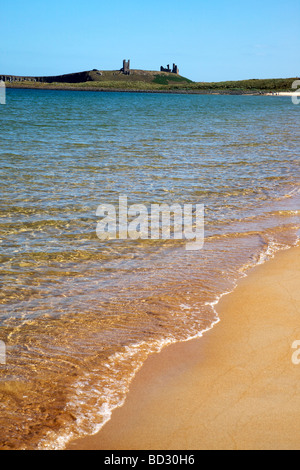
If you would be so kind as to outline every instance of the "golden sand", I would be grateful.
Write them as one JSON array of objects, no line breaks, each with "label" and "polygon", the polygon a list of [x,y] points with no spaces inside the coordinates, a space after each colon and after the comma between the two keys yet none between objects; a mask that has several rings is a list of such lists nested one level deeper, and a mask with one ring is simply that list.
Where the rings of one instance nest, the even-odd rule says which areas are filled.
[{"label": "golden sand", "polygon": [[300,247],[277,253],[274,259],[254,269],[247,278],[243,279],[233,293],[223,298],[217,308],[221,321],[200,339],[167,347],[160,353],[150,356],[133,381],[125,405],[114,412],[112,418],[97,435],[76,441],[69,445],[69,449],[138,450],[255,449],[300,449],[300,366],[292,363],[293,343],[300,338]]}]

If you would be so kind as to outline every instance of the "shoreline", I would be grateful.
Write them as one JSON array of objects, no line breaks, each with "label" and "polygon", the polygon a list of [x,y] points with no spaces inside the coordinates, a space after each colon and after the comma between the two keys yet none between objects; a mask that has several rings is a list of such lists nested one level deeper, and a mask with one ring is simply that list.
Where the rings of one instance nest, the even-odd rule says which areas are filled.
[{"label": "shoreline", "polygon": [[[167,94],[184,94],[195,95],[238,96],[272,96],[276,95],[268,92],[255,92],[251,91],[247,92],[233,90],[223,91],[182,89],[183,90],[175,89],[163,90],[159,89],[155,90],[143,89],[118,89],[95,87],[94,88],[88,87],[76,87],[71,85],[63,86],[65,87],[60,86],[50,85],[43,86],[23,85],[11,86],[11,84],[7,84],[6,87],[8,89],[20,89],[41,90],[72,91],[86,91],[95,92],[128,93]],[[296,93],[278,92],[279,96],[294,96]]]},{"label": "shoreline", "polygon": [[49,91],[53,90],[58,91],[83,91],[103,93],[119,93],[164,94],[187,95],[199,95],[232,96],[260,96],[295,97],[300,97],[300,92],[295,91],[293,92],[278,92],[256,91],[258,92],[250,91],[243,91],[231,90],[225,91],[181,89],[183,90],[175,89],[163,90],[159,89],[155,90],[143,89],[121,89],[94,87],[96,88],[86,87],[75,87],[71,85],[69,86],[54,86],[50,84],[45,86],[20,85],[14,86],[7,84],[5,89],[15,89],[38,90],[42,90]]},{"label": "shoreline", "polygon": [[296,392],[300,370],[292,361],[292,343],[300,338],[299,317],[300,313],[300,246],[276,254],[274,258],[252,269],[245,278],[239,281],[235,290],[221,299],[216,308],[221,320],[201,338],[165,347],[160,353],[150,355],[132,382],[125,404],[113,411],[112,417],[97,434],[72,441],[68,444],[67,449],[139,450],[254,449],[296,449],[300,447],[299,426],[294,418],[300,410],[300,399]]}]

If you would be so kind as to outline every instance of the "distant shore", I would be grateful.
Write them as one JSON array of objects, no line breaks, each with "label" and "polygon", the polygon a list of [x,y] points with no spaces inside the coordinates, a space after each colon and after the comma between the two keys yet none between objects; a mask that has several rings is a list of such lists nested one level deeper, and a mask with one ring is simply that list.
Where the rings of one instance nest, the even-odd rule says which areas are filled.
[{"label": "distant shore", "polygon": [[283,96],[287,97],[300,96],[300,92],[295,91],[293,92],[266,92],[262,91],[256,92],[251,91],[235,90],[208,90],[186,89],[144,89],[112,88],[93,87],[85,86],[78,87],[66,84],[65,86],[59,85],[43,84],[42,87],[40,83],[38,86],[23,84],[7,84],[5,88],[14,89],[50,90],[69,91],[80,91],[122,93],[132,93],[177,94],[203,95],[207,95],[250,96]]},{"label": "distant shore", "polygon": [[300,96],[300,91],[296,91],[296,90],[293,92],[285,92],[271,93],[267,93],[264,95],[269,96],[288,96],[286,97]]},{"label": "distant shore", "polygon": [[288,96],[294,94],[292,91],[297,80],[296,78],[276,79],[257,79],[217,82],[194,82],[187,78],[172,73],[138,70],[132,70],[130,75],[125,75],[119,71],[97,71],[95,70],[54,77],[30,77],[2,76],[7,88],[43,89],[48,90],[90,91],[105,92],[151,93],[188,94],[231,95],[283,95]]},{"label": "distant shore", "polygon": [[259,96],[264,96],[271,95],[271,93],[263,92],[258,92],[227,90],[228,91],[218,90],[220,91],[212,90],[181,89],[139,89],[117,88],[105,88],[99,87],[79,86],[73,86],[68,84],[60,85],[42,84],[44,85],[39,84],[35,86],[32,84],[29,85],[17,83],[19,84],[7,84],[6,87],[10,89],[21,89],[44,90],[76,91],[106,92],[137,93],[144,93],[167,94],[181,94],[204,95],[236,95]]},{"label": "distant shore", "polygon": [[293,364],[292,357],[297,352],[292,347],[295,341],[300,339],[299,317],[300,313],[300,246],[277,254],[274,259],[256,268],[240,282],[235,292],[223,298],[217,307],[221,321],[200,339],[166,347],[161,353],[150,356],[134,379],[124,406],[114,411],[111,419],[97,435],[71,442],[67,449],[141,450],[300,450],[299,430],[300,397],[298,391],[300,365]]}]

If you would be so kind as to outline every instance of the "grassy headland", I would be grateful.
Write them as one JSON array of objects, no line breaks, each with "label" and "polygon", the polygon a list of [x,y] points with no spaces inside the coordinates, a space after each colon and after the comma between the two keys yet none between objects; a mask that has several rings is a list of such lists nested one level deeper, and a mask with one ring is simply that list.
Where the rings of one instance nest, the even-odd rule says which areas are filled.
[{"label": "grassy headland", "polygon": [[18,81],[6,82],[7,88],[26,88],[49,89],[89,90],[100,91],[134,91],[184,93],[207,94],[260,94],[292,91],[292,84],[297,78],[277,79],[256,79],[236,81],[216,82],[194,82],[184,77],[170,73],[164,72],[136,70],[132,70],[130,75],[125,75],[119,71],[106,71],[92,70],[94,71],[84,72],[86,78],[82,82],[83,73],[60,76],[58,82],[55,77],[42,77],[36,81],[24,77],[19,77]]}]

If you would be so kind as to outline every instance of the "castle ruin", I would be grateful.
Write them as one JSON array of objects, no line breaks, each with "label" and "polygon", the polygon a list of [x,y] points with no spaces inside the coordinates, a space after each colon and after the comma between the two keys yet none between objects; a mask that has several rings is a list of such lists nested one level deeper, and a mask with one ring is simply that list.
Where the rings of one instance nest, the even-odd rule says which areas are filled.
[{"label": "castle ruin", "polygon": [[[92,74],[91,71],[86,71],[82,72],[53,76],[36,77],[30,76],[1,75],[0,76],[0,80],[7,84],[17,82],[21,82],[25,81],[28,82],[53,83],[84,83],[90,81],[95,81],[95,74]],[[129,75],[133,73],[130,68],[130,60],[123,59],[123,66],[120,70],[115,72],[120,72],[125,75]],[[160,66],[160,71],[163,72],[172,73],[178,75],[179,71],[178,67],[174,62],[172,70],[168,64],[167,67]],[[94,68],[92,72],[96,72],[96,74],[101,76],[102,72]]]},{"label": "castle ruin", "polygon": [[179,70],[177,65],[174,62],[173,65],[173,69],[170,68],[169,63],[166,68],[162,66],[161,65],[160,71],[163,72],[173,73],[178,75],[179,74]]},{"label": "castle ruin", "polygon": [[130,60],[126,61],[127,60],[123,60],[123,66],[121,70],[123,74],[128,75],[130,75]]}]

